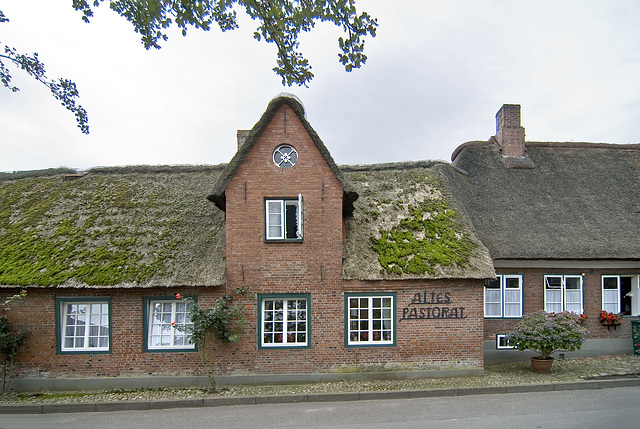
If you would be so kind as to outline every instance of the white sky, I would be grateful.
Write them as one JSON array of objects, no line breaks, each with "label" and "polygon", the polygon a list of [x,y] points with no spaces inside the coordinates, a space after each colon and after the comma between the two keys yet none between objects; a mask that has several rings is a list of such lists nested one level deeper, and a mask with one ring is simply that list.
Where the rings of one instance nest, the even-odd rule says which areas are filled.
[{"label": "white sky", "polygon": [[301,38],[301,47],[316,75],[308,88],[282,87],[280,78],[271,71],[276,61],[274,47],[251,38],[256,24],[239,12],[241,29],[230,32],[190,30],[186,38],[174,31],[161,50],[145,51],[130,24],[102,3],[90,24],[85,24],[68,0],[3,0],[0,8],[11,21],[0,25],[0,49],[6,44],[22,52],[38,52],[50,77],[66,77],[75,81],[90,119],[90,136],[80,133],[72,113],[63,108],[41,84],[12,67],[13,83],[22,89],[17,94],[0,87],[0,171],[30,170],[62,166],[81,169],[98,166],[180,164],[215,164],[228,162],[236,151],[236,129],[249,129],[258,121],[270,100],[281,92],[292,92],[304,102],[308,119],[339,165],[430,159],[449,160],[454,148],[468,140],[486,140],[495,133],[495,114],[504,103],[521,104],[527,141],[581,141],[623,143],[640,143],[640,3],[636,0],[401,0],[357,0],[358,7],[379,19],[378,37],[366,41],[367,66],[347,74],[337,60],[339,28],[323,23]]}]

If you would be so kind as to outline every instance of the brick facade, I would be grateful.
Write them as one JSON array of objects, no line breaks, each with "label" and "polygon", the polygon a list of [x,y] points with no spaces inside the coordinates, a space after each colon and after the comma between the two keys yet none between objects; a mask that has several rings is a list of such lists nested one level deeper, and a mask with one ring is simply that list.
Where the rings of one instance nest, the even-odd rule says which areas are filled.
[{"label": "brick facade", "polygon": [[[13,325],[30,331],[18,358],[16,373],[18,377],[115,377],[149,375],[204,375],[198,351],[144,351],[143,302],[151,297],[195,296],[200,307],[207,308],[224,292],[230,292],[239,287],[250,288],[249,294],[235,299],[246,311],[247,320],[241,342],[224,345],[217,342],[210,354],[218,375],[275,374],[307,374],[341,372],[483,368],[482,338],[483,326],[482,280],[364,281],[342,279],[345,240],[344,189],[304,126],[288,104],[284,103],[274,115],[225,188],[226,284],[219,287],[176,287],[141,289],[29,289],[28,298],[15,304],[10,313]],[[111,350],[107,353],[60,354],[56,342],[56,298],[79,298],[104,297],[111,302]],[[261,347],[259,329],[261,313],[259,297],[274,294],[308,297],[309,344],[305,347]],[[353,347],[346,343],[345,301],[352,294],[359,296],[382,293],[395,297],[392,344]],[[303,203],[303,240],[283,241],[266,240],[265,198],[301,199]],[[293,167],[284,169],[274,165],[273,151],[283,143],[296,149],[299,158]]]},{"label": "brick facade", "polygon": [[[588,317],[585,325],[589,331],[588,339],[622,339],[631,337],[631,322],[623,319],[622,323],[614,329],[602,325],[599,320],[599,315],[602,309],[602,286],[601,279],[603,275],[637,276],[637,271],[628,269],[543,269],[539,268],[517,269],[504,269],[496,268],[496,274],[515,274],[523,276],[523,314],[536,312],[544,309],[544,275],[576,275],[583,276],[583,300],[584,312]],[[484,340],[495,340],[496,334],[509,332],[515,325],[519,319],[499,318],[486,318],[484,322]]]},{"label": "brick facade", "polygon": [[[254,375],[323,374],[340,372],[413,371],[460,368],[481,369],[485,360],[485,343],[512,329],[519,319],[484,317],[484,278],[493,275],[488,249],[486,271],[456,271],[461,274],[397,280],[372,280],[368,277],[343,275],[349,217],[353,208],[353,198],[323,145],[291,102],[283,102],[250,132],[239,132],[239,153],[221,175],[224,186],[208,197],[224,212],[224,256],[224,264],[216,265],[226,272],[226,281],[180,287],[178,282],[165,287],[124,287],[101,285],[94,288],[58,287],[28,287],[27,299],[16,301],[6,313],[11,325],[28,332],[17,359],[15,375],[20,378],[161,376],[165,375],[204,375],[206,371],[198,351],[150,351],[145,345],[145,302],[151,298],[172,298],[178,294],[195,297],[202,308],[210,308],[223,293],[249,287],[249,294],[235,298],[248,319],[240,342],[229,344],[215,343],[208,356],[215,364],[216,375]],[[602,275],[638,276],[637,269],[585,269],[497,268],[497,274],[522,276],[522,314],[544,310],[544,274],[582,276],[584,312],[588,317],[589,340],[617,340],[631,337],[631,326],[626,320],[614,330],[599,323],[602,306]],[[110,349],[101,353],[60,353],[60,318],[56,309],[61,299],[105,298],[110,304]],[[261,308],[262,299],[299,300],[306,302],[304,344],[263,344],[266,311]],[[392,298],[391,336],[382,343],[355,341],[361,333],[351,323],[350,299],[383,296]],[[285,199],[297,203],[301,236],[291,240],[267,240],[266,199]],[[506,104],[497,115],[496,141],[504,157],[524,157],[524,129],[520,125],[520,106]],[[298,158],[291,168],[280,168],[273,161],[274,150],[283,144],[295,148]],[[0,295],[0,303],[20,289],[5,288]]]}]

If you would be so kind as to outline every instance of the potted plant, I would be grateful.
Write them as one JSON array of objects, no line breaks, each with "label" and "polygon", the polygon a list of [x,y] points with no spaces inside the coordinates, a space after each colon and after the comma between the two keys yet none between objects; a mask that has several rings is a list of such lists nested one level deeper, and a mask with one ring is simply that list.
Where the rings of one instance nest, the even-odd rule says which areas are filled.
[{"label": "potted plant", "polygon": [[600,321],[602,325],[609,326],[614,326],[614,327],[620,324],[623,317],[623,313],[618,313],[616,314],[612,312],[606,312],[604,309],[600,314]]},{"label": "potted plant", "polygon": [[536,351],[539,355],[531,359],[534,372],[539,373],[549,373],[553,362],[551,354],[558,350],[573,351],[580,349],[588,331],[580,324],[581,316],[572,312],[550,313],[539,311],[539,312],[527,314],[518,322],[513,331],[508,334],[509,344],[522,351],[529,350]]}]

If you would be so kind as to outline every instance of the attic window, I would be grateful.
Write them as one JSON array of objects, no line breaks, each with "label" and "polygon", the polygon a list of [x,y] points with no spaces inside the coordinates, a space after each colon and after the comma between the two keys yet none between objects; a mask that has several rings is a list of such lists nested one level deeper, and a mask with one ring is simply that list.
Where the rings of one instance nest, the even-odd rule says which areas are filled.
[{"label": "attic window", "polygon": [[299,194],[297,199],[265,199],[266,208],[266,240],[278,240],[301,241],[303,237],[303,233],[302,222],[303,218],[302,211],[302,196]]},{"label": "attic window", "polygon": [[289,145],[281,145],[274,150],[273,157],[273,161],[275,165],[281,168],[286,169],[291,167],[295,165],[298,159],[298,155],[296,149]]}]

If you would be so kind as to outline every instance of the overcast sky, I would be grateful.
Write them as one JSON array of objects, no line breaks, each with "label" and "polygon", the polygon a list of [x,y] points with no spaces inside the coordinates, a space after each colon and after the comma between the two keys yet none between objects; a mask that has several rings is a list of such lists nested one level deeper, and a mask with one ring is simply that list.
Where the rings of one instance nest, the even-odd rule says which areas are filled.
[{"label": "overcast sky", "polygon": [[104,4],[97,9],[91,24],[85,24],[68,0],[3,0],[0,8],[11,21],[0,25],[0,42],[23,52],[38,52],[50,77],[66,77],[75,81],[89,116],[90,136],[80,133],[72,113],[63,108],[41,84],[12,67],[13,82],[22,90],[14,94],[0,87],[0,171],[30,170],[64,166],[80,169],[102,166],[131,165],[216,164],[228,162],[236,151],[236,130],[252,128],[273,98],[283,91],[297,95],[305,106],[308,119],[339,165],[430,159],[448,160],[455,147],[470,140],[486,140],[495,133],[495,115],[503,103],[520,104],[527,141],[572,141],[640,143],[640,2],[636,0],[490,0],[357,0],[357,6],[379,19],[378,36],[367,40],[365,51],[369,58],[364,68],[347,74],[337,60],[339,28],[323,23],[301,38],[301,47],[316,75],[307,88],[283,87],[280,78],[271,70],[276,60],[274,47],[252,39],[256,24],[239,12],[241,28],[232,32],[190,30],[186,38],[174,31],[161,50],[145,51],[131,25]]}]

